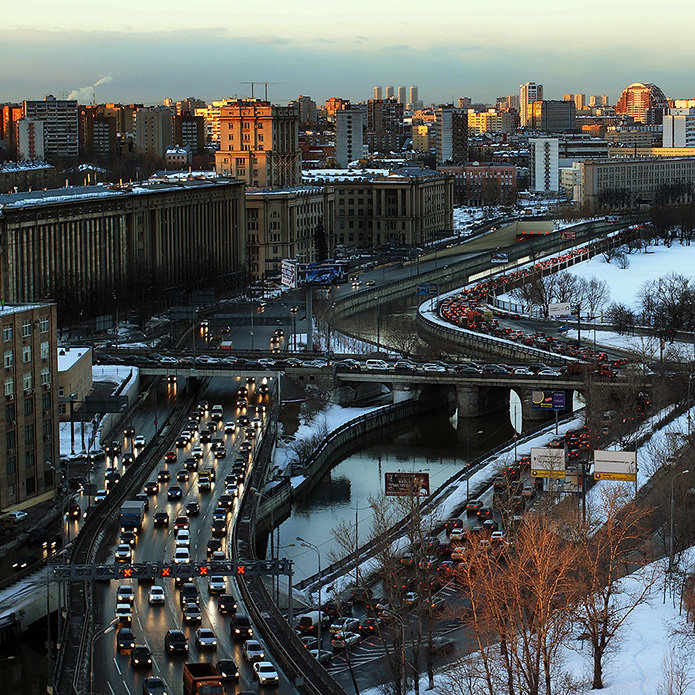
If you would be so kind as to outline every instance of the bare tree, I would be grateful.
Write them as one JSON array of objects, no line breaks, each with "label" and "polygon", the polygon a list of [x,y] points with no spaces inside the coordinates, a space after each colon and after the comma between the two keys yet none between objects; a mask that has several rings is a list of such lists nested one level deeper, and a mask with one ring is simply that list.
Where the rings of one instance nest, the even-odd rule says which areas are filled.
[{"label": "bare tree", "polygon": [[606,282],[595,277],[591,277],[584,285],[584,298],[587,309],[590,315],[595,317],[600,312],[610,299],[610,292],[608,284]]},{"label": "bare tree", "polygon": [[686,693],[691,692],[691,688],[695,681],[695,674],[693,673],[692,658],[692,653],[689,653],[681,647],[677,646],[671,646],[667,652],[663,655],[661,666],[662,681],[657,685],[657,695],[686,695]]}]

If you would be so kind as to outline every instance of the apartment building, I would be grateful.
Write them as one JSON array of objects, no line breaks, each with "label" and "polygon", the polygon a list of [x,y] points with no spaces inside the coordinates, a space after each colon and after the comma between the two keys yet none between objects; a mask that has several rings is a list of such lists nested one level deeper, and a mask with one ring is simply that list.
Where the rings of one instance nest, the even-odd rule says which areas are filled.
[{"label": "apartment building", "polygon": [[167,107],[147,107],[138,109],[136,116],[135,129],[135,148],[138,153],[147,156],[163,158],[167,150],[173,143],[173,112]]},{"label": "apartment building", "polygon": [[21,160],[44,160],[46,154],[45,149],[45,138],[44,121],[33,118],[22,118],[17,123],[17,129],[18,155]]},{"label": "apartment building", "polygon": [[367,108],[367,131],[366,136],[369,152],[387,152],[399,150],[405,137],[405,131],[403,123],[404,113],[404,105],[391,98],[385,99],[373,99],[368,101]]},{"label": "apartment building", "polygon": [[0,305],[0,335],[3,358],[4,382],[0,415],[0,445],[3,453],[0,469],[0,513],[22,509],[54,497],[58,481],[59,455],[57,376],[57,340],[56,305],[51,303],[11,304]]},{"label": "apartment building", "polygon": [[695,147],[695,107],[677,109],[673,108],[663,117],[663,126],[662,139],[663,147],[668,148],[674,148]]},{"label": "apartment building", "polygon": [[267,101],[255,99],[239,99],[232,105],[220,107],[220,148],[215,157],[216,172],[222,176],[232,176],[254,187],[278,186],[282,187],[295,186],[301,182],[301,152],[298,141],[299,114],[296,106],[276,106]]},{"label": "apartment building", "polygon": [[576,128],[576,109],[574,101],[545,100],[533,101],[530,108],[531,118],[527,121],[526,125],[533,130],[545,133],[565,133],[574,132]]},{"label": "apartment building", "polygon": [[521,128],[526,128],[531,116],[530,108],[534,101],[538,101],[543,100],[543,85],[532,82],[528,82],[520,85],[519,106]]},{"label": "apartment building", "polygon": [[85,156],[107,157],[117,152],[118,116],[113,112],[106,113],[103,105],[80,105],[78,111],[80,152]]},{"label": "apartment building", "polygon": [[559,142],[557,138],[529,138],[530,158],[529,173],[530,177],[529,186],[531,190],[544,193],[555,193],[559,191]]},{"label": "apartment building", "polygon": [[44,149],[47,157],[77,157],[79,153],[78,105],[76,100],[59,100],[48,94],[42,101],[23,101],[23,117],[43,121],[44,141]]},{"label": "apartment building", "polygon": [[191,153],[199,153],[203,151],[205,144],[205,128],[203,116],[190,115],[189,111],[173,116],[173,145],[179,147],[187,147]]},{"label": "apartment building", "polygon": [[516,202],[517,184],[516,166],[507,164],[482,164],[477,161],[459,166],[447,166],[439,167],[438,171],[452,175],[454,179],[454,203],[458,205],[473,206],[496,205],[508,205]]},{"label": "apartment building", "polygon": [[355,109],[343,109],[335,113],[336,128],[335,141],[335,156],[338,167],[347,168],[348,164],[363,157],[364,153],[364,121],[362,111]]},{"label": "apartment building", "polygon": [[468,122],[467,120],[468,134],[473,135],[483,133],[494,133],[507,134],[516,131],[517,117],[515,113],[500,111],[491,109],[483,112],[477,112],[473,110],[468,110]]},{"label": "apartment building", "polygon": [[442,107],[435,110],[436,154],[436,161],[438,166],[445,163],[461,163],[467,159],[468,128],[468,117],[466,111],[462,109]]}]

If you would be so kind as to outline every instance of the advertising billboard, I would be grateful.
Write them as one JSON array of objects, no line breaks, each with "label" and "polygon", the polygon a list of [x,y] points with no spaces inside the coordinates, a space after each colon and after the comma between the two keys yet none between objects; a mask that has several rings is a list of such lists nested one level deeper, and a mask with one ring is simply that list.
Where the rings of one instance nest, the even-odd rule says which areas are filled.
[{"label": "advertising billboard", "polygon": [[566,404],[565,391],[541,391],[533,390],[531,395],[532,399],[532,407],[535,409],[560,411],[564,411],[566,408]]},{"label": "advertising billboard", "polygon": [[281,265],[281,283],[283,287],[294,289],[297,285],[297,262],[291,259],[283,259]]},{"label": "advertising billboard", "polygon": [[622,451],[594,450],[594,479],[599,480],[625,481],[636,482],[637,470],[636,452]]},{"label": "advertising billboard", "polygon": [[548,306],[548,315],[550,318],[570,316],[572,311],[571,304],[566,302],[557,302],[555,303],[550,303]]},{"label": "advertising billboard", "polygon": [[427,497],[430,493],[429,473],[394,472],[390,473],[385,473],[385,496],[392,496],[421,497]]},{"label": "advertising billboard", "polygon": [[343,262],[328,261],[309,264],[297,267],[297,285],[304,286],[324,286],[340,284],[346,280],[346,266]]},{"label": "advertising billboard", "polygon": [[490,262],[493,264],[503,264],[509,261],[508,253],[504,252],[491,252],[491,258]]},{"label": "advertising billboard", "polygon": [[554,478],[565,478],[565,450],[539,447],[533,447],[531,450],[531,472],[533,477]]}]

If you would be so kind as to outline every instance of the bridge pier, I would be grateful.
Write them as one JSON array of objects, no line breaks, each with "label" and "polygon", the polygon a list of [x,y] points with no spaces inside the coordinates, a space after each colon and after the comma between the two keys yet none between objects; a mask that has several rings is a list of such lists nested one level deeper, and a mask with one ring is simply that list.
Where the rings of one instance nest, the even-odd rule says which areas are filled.
[{"label": "bridge pier", "polygon": [[[540,422],[554,418],[554,411],[550,409],[547,410],[533,407],[534,394],[541,394],[542,391],[534,389],[516,389],[521,402],[522,423],[524,427],[529,423],[536,422]],[[540,401],[540,395],[534,399]]]},{"label": "bridge pier", "polygon": [[392,403],[395,404],[408,400],[410,400],[413,396],[413,394],[410,386],[397,382],[392,384],[391,385],[392,399]]},{"label": "bridge pier", "polygon": [[477,417],[500,411],[508,407],[508,389],[497,387],[485,387],[456,385],[456,393],[458,409],[458,420],[464,420],[468,418]]}]

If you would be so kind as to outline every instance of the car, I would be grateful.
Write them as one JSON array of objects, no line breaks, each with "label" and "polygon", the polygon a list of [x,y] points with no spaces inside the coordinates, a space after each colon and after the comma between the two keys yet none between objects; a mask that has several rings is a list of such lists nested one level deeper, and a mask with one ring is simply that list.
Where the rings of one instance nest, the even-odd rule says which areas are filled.
[{"label": "car", "polygon": [[443,365],[435,363],[426,363],[421,366],[422,371],[429,372],[446,372],[447,368]]},{"label": "car", "polygon": [[416,606],[419,601],[419,597],[417,593],[418,592],[410,591],[405,594],[403,601],[403,605],[407,608],[412,608]]},{"label": "car", "polygon": [[215,562],[225,562],[227,559],[226,555],[224,551],[218,550],[220,551],[214,551],[210,557],[211,560]]},{"label": "car", "polygon": [[475,514],[483,507],[483,502],[480,500],[473,499],[475,500],[469,500],[466,506],[466,513],[470,515]]},{"label": "car", "polygon": [[122,543],[118,545],[115,552],[115,556],[116,562],[121,563],[128,563],[132,561],[132,550],[129,544]]},{"label": "car", "polygon": [[121,454],[122,448],[120,443],[116,441],[112,441],[111,443],[107,443],[105,447],[105,452],[107,456],[115,457]]},{"label": "car", "polygon": [[157,585],[153,585],[150,589],[148,596],[148,603],[151,605],[164,605],[166,601],[165,593],[163,587]]},{"label": "car", "polygon": [[213,575],[209,579],[208,584],[209,592],[212,594],[222,594],[226,589],[226,581],[224,576]]},{"label": "car", "polygon": [[369,635],[378,633],[382,626],[384,622],[382,618],[376,618],[370,617],[361,621],[358,629],[360,634],[365,635]]},{"label": "car", "polygon": [[208,431],[206,430],[200,433],[200,442],[203,444],[207,444],[211,443],[212,439],[212,434]]},{"label": "car", "polygon": [[119,544],[127,544],[132,548],[136,546],[137,541],[137,537],[136,533],[132,530],[127,530],[122,532],[120,537]]},{"label": "car", "polygon": [[132,622],[132,612],[131,605],[127,603],[120,603],[116,605],[115,616],[118,624],[130,626]]},{"label": "car", "polygon": [[189,529],[189,520],[187,515],[180,515],[175,518],[174,526],[175,530],[184,529]]},{"label": "car", "polygon": [[163,469],[158,472],[157,477],[158,482],[169,482],[171,477],[170,471],[167,469]]},{"label": "car", "polygon": [[167,631],[165,638],[165,650],[167,654],[172,654],[176,653],[187,654],[189,650],[188,641],[184,632],[177,629]]},{"label": "car", "polygon": [[317,648],[318,646],[318,641],[317,637],[309,636],[305,636],[300,638],[301,641],[304,647],[308,649]]},{"label": "car", "polygon": [[227,594],[222,594],[218,596],[217,604],[218,606],[218,611],[222,614],[235,614],[237,609],[237,602],[233,595]]},{"label": "car", "polygon": [[244,643],[242,651],[244,659],[249,662],[262,661],[265,659],[265,655],[263,647],[259,641],[251,639],[244,641]]},{"label": "car", "polygon": [[164,682],[163,679],[158,676],[148,676],[144,682],[142,691],[143,695],[168,695],[168,691]]},{"label": "car", "polygon": [[217,637],[211,628],[199,628],[196,632],[196,643],[199,649],[217,649]]},{"label": "car", "polygon": [[450,531],[449,538],[451,542],[455,542],[464,540],[465,536],[465,532],[463,528],[455,528]]},{"label": "car", "polygon": [[353,646],[360,641],[360,634],[353,632],[340,632],[335,634],[331,638],[331,645],[335,651],[335,649],[344,649],[348,647]]},{"label": "car", "polygon": [[189,439],[182,434],[182,435],[178,436],[175,441],[175,446],[178,448],[184,448],[188,443]]},{"label": "car", "polygon": [[190,544],[190,533],[188,529],[181,529],[176,532],[175,545],[176,548],[184,547],[185,548],[189,548]]},{"label": "car", "polygon": [[236,640],[249,639],[253,637],[253,629],[250,620],[246,615],[240,614],[236,614],[231,618],[230,630],[232,638]]},{"label": "car", "polygon": [[355,632],[359,627],[360,622],[359,618],[349,617],[343,617],[330,624],[329,631],[331,634],[335,634],[343,632]]},{"label": "car", "polygon": [[134,600],[134,593],[132,585],[120,585],[117,590],[117,603],[124,603],[133,604]]},{"label": "car", "polygon": [[191,624],[189,623],[199,624],[202,620],[202,615],[200,609],[196,603],[191,602],[185,604],[183,610],[183,620],[184,624]]},{"label": "car", "polygon": [[144,448],[146,445],[146,440],[145,436],[141,435],[138,435],[134,438],[133,443],[133,447],[136,448]]},{"label": "car", "polygon": [[144,510],[146,513],[149,509],[149,498],[148,494],[143,492],[144,493],[139,493],[135,495],[133,499],[137,501],[143,502],[144,506]]},{"label": "car", "polygon": [[218,504],[228,510],[232,508],[234,504],[234,500],[235,496],[225,491],[218,499]]},{"label": "car", "polygon": [[133,454],[129,452],[124,454],[123,453],[122,459],[121,461],[124,467],[127,467],[134,463],[135,458]]},{"label": "car", "polygon": [[204,454],[203,450],[201,446],[195,446],[191,451],[191,456],[199,460],[203,458]]},{"label": "car", "polygon": [[195,516],[199,515],[200,511],[200,506],[197,501],[193,501],[186,504],[186,514],[189,516]]},{"label": "car", "polygon": [[275,667],[271,662],[265,661],[258,661],[253,664],[253,672],[260,685],[277,684],[279,681],[278,673]]},{"label": "car", "polygon": [[199,466],[198,459],[194,457],[189,457],[184,460],[184,467],[186,471],[190,472],[197,471]]},{"label": "car", "polygon": [[321,663],[328,663],[332,661],[334,654],[330,651],[326,650],[310,649],[309,652],[311,656]]},{"label": "car", "polygon": [[216,669],[224,681],[231,681],[229,680],[238,681],[240,676],[238,667],[232,659],[221,659],[216,664]]},{"label": "car", "polygon": [[[177,460],[177,455],[176,451],[170,450],[165,453],[164,458],[165,463],[175,463]],[[182,445],[185,446],[185,443]]]},{"label": "car", "polygon": [[227,523],[225,519],[220,519],[218,518],[213,520],[212,526],[211,530],[213,537],[219,537],[226,536],[227,532]]},{"label": "car", "polygon": [[225,495],[232,497],[237,497],[239,494],[239,488],[237,482],[225,483]]},{"label": "car", "polygon": [[152,664],[152,655],[149,648],[144,645],[136,645],[131,652],[131,665],[134,667],[150,667]]},{"label": "car", "polygon": [[150,495],[157,495],[159,488],[157,481],[149,481],[144,485],[144,490],[145,494]]},{"label": "car", "polygon": [[181,564],[190,562],[190,555],[187,547],[177,547],[174,554],[173,560],[175,564]]},{"label": "car", "polygon": [[167,500],[177,500],[182,498],[183,491],[181,487],[177,485],[173,485],[168,488],[167,493]]},{"label": "car", "polygon": [[123,434],[125,438],[130,438],[134,437],[135,433],[135,429],[131,424],[130,426],[126,426],[123,431]]},{"label": "car", "polygon": [[225,434],[231,434],[235,433],[236,429],[236,423],[232,421],[229,421],[225,423],[224,430]]},{"label": "car", "polygon": [[208,542],[206,547],[208,556],[211,556],[213,552],[220,551],[223,545],[222,541],[218,538],[211,538]]},{"label": "car", "polygon": [[122,627],[117,631],[116,644],[118,653],[125,654],[129,654],[130,652],[135,646],[134,636],[131,628],[127,627]]},{"label": "car", "polygon": [[176,478],[177,482],[187,482],[189,479],[190,475],[188,471],[184,468],[183,468],[176,472]]}]

